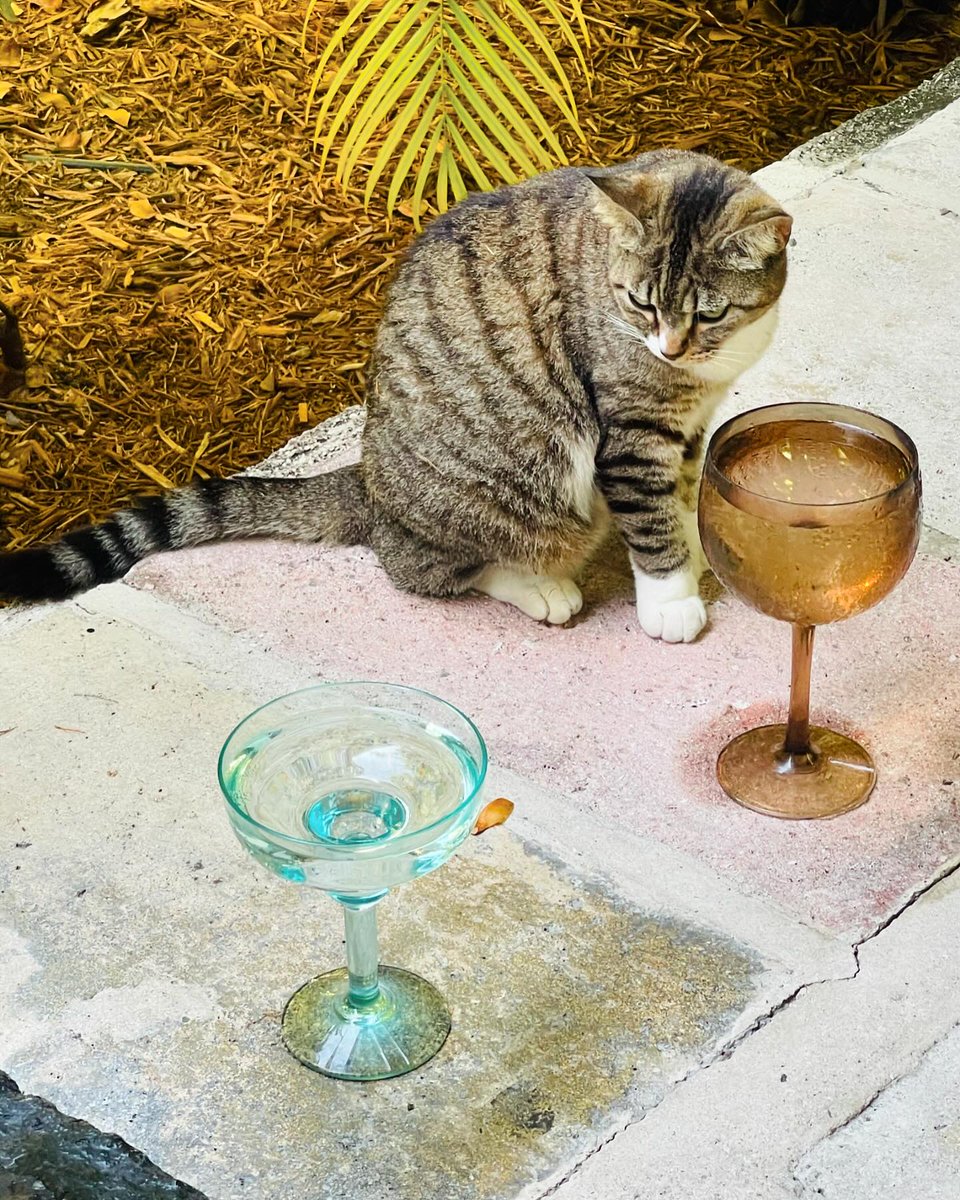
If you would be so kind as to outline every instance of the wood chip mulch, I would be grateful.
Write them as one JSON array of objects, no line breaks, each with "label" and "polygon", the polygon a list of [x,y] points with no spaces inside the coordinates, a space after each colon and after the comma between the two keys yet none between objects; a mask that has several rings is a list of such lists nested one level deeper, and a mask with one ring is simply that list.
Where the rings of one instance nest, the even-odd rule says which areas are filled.
[{"label": "wood chip mulch", "polygon": [[[356,193],[343,195],[319,172],[304,104],[318,47],[346,10],[341,0],[319,0],[303,54],[303,0],[112,0],[106,29],[84,33],[91,7],[68,0],[20,0],[17,22],[0,21],[0,300],[18,313],[28,358],[26,374],[0,370],[0,545],[12,548],[57,536],[71,524],[99,519],[140,492],[181,484],[194,476],[229,474],[262,458],[299,430],[362,398],[363,367],[395,258],[414,236],[408,210],[388,223],[379,194],[366,213]],[[878,36],[818,28],[786,28],[768,0],[733,0],[705,6],[700,0],[593,0],[587,6],[593,86],[577,83],[587,146],[565,141],[572,161],[612,162],[659,145],[699,148],[750,170],[779,158],[808,137],[907,90],[960,53],[960,19],[910,12]]]}]

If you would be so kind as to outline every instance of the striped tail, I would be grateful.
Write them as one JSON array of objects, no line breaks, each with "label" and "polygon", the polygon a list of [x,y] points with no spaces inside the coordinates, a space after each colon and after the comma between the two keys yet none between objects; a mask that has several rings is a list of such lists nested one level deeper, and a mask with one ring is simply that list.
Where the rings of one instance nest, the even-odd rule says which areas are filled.
[{"label": "striped tail", "polygon": [[155,552],[227,540],[262,537],[359,545],[368,539],[369,508],[359,466],[351,466],[311,478],[277,479],[248,476],[209,480],[142,500],[135,507],[118,513],[102,524],[68,533],[59,543],[0,555],[0,596],[31,600],[62,599],[100,584],[121,579],[136,563]]}]

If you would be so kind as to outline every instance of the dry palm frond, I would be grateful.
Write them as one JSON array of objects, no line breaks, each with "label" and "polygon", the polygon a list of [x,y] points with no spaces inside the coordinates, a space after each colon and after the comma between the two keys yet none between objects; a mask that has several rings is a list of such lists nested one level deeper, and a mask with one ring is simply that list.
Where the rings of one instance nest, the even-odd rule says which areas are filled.
[{"label": "dry palm frond", "polygon": [[[520,0],[502,0],[499,12],[489,0],[357,0],[329,41],[315,69],[308,107],[314,103],[328,66],[342,46],[346,53],[328,83],[314,122],[315,142],[322,144],[322,166],[339,143],[335,179],[346,187],[358,166],[368,165],[364,202],[368,204],[383,175],[393,163],[386,209],[392,213],[405,182],[414,171],[413,216],[418,221],[427,184],[433,178],[439,211],[467,194],[466,174],[480,190],[492,187],[489,171],[506,183],[567,161],[560,141],[531,88],[537,89],[583,143],[573,88],[547,33]],[[577,31],[554,0],[545,0],[546,10],[560,38],[570,46],[585,74],[587,31],[578,0],[572,4]],[[312,16],[317,0],[311,0],[306,19]]]}]

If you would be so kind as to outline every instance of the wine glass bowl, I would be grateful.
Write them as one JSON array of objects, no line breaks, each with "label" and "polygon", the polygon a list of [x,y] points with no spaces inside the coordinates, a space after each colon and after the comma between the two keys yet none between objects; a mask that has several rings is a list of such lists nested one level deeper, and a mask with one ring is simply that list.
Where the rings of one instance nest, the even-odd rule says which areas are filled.
[{"label": "wine glass bowl", "polygon": [[281,1026],[286,1047],[306,1065],[340,1079],[378,1079],[400,1074],[424,1063],[439,1049],[450,1027],[449,1011],[436,989],[413,973],[379,964],[375,906],[390,889],[440,867],[469,834],[479,809],[487,759],[483,740],[471,721],[444,701],[414,689],[382,683],[325,684],[281,697],[250,714],[229,736],[220,755],[219,777],[231,825],[240,842],[257,861],[281,878],[325,891],[344,908],[348,965],[305,984],[288,1002]]},{"label": "wine glass bowl", "polygon": [[844,619],[874,606],[896,586],[913,560],[920,532],[921,486],[916,446],[901,429],[875,415],[837,404],[783,404],[757,409],[729,420],[714,433],[707,452],[699,496],[699,527],[705,556],[720,581],[749,606],[794,626],[794,668],[789,722],[747,732],[724,749],[718,762],[718,778],[729,795],[746,806],[774,815],[797,818],[835,816],[866,801],[876,778],[871,757],[857,743],[833,731],[808,728],[809,682],[814,626]]}]

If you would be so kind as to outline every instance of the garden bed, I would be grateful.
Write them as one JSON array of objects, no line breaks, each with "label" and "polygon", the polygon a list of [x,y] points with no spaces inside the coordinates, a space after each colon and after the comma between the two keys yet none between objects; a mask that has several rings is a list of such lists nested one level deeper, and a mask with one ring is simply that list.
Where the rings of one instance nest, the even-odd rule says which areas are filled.
[{"label": "garden bed", "polygon": [[[0,298],[19,311],[30,364],[26,384],[0,400],[0,542],[11,547],[58,535],[70,524],[100,518],[141,491],[180,484],[194,476],[229,474],[262,458],[299,430],[363,398],[363,367],[394,261],[415,233],[408,211],[387,221],[380,191],[366,212],[358,192],[341,193],[320,170],[304,108],[312,62],[345,7],[321,0],[302,53],[303,0],[157,0],[116,0],[127,11],[115,27],[93,40],[80,33],[89,11],[68,0],[19,0],[23,10],[15,23],[0,22]],[[879,35],[778,25],[772,4],[634,0],[589,5],[591,88],[574,75],[586,146],[562,134],[570,161],[613,162],[655,145],[696,148],[753,170],[862,110],[900,95],[960,53],[958,18],[911,14]]]}]

